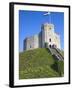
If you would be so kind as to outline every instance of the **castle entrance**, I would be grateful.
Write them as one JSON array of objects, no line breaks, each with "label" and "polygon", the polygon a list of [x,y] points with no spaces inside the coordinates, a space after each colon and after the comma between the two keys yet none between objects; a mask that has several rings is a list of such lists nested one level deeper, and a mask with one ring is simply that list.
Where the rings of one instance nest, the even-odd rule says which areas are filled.
[{"label": "castle entrance", "polygon": [[51,49],[51,44],[49,46]]}]

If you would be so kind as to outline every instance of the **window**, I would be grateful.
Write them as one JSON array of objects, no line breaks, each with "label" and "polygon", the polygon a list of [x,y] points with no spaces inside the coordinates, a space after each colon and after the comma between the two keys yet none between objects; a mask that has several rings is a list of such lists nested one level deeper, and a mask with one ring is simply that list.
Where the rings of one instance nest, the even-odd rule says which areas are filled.
[{"label": "window", "polygon": [[30,47],[31,49],[31,44]]},{"label": "window", "polygon": [[51,42],[51,38],[50,37],[49,42]]}]

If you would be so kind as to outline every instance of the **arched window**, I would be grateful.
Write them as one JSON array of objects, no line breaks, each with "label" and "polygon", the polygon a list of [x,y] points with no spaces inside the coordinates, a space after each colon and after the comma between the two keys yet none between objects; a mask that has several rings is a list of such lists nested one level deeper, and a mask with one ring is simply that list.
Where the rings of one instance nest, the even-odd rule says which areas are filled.
[{"label": "arched window", "polygon": [[49,45],[50,48],[53,46]]},{"label": "arched window", "polygon": [[50,37],[49,42],[51,42],[51,38]]}]

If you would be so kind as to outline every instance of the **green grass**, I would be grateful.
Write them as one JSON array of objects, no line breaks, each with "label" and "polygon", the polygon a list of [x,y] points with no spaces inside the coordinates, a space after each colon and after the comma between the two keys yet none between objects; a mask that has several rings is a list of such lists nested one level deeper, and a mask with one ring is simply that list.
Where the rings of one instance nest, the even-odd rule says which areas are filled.
[{"label": "green grass", "polygon": [[[38,78],[42,78],[57,77],[61,77],[62,76],[64,72],[63,73],[64,68],[63,70],[64,65],[63,64],[63,60],[62,62],[54,59],[50,52],[45,48],[40,48],[36,49],[23,52],[19,54],[19,79],[25,79]],[[60,67],[61,65],[61,69]]]}]

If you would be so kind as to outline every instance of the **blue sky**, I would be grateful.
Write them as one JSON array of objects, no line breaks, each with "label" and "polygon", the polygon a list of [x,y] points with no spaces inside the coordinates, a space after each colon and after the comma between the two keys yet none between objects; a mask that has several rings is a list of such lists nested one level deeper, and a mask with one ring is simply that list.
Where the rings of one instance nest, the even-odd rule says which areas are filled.
[{"label": "blue sky", "polygon": [[[39,33],[41,30],[41,24],[46,23],[46,22],[51,23],[55,25],[55,32],[59,34],[60,35],[61,43],[61,49],[64,49],[64,13],[62,12],[50,12],[50,14],[46,16],[43,15],[48,12],[43,11],[45,12],[41,11],[32,11],[20,10],[19,13],[19,51],[22,52],[23,50],[23,41],[26,37],[31,36],[32,36]],[[51,21],[50,19],[51,17]]]}]

